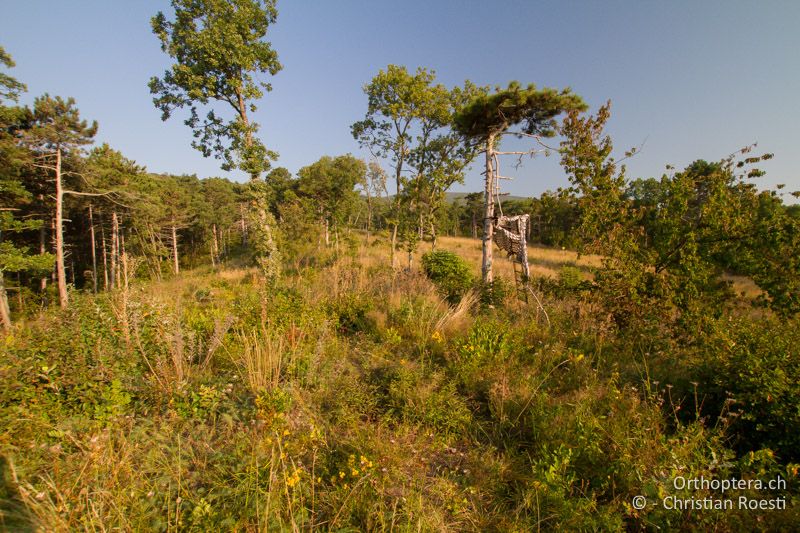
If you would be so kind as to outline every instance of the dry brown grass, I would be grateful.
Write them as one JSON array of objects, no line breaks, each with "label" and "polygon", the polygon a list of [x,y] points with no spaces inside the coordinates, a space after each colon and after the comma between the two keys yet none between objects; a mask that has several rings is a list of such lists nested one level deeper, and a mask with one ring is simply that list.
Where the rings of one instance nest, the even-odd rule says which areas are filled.
[{"label": "dry brown grass", "polygon": [[[602,258],[596,255],[586,255],[580,256],[574,251],[529,245],[528,250],[531,276],[539,276],[556,277],[560,268],[564,266],[574,266],[585,270],[593,267],[600,266]],[[467,261],[475,275],[479,274],[482,257],[482,240],[465,237],[440,237],[437,244],[438,248],[456,253]],[[384,237],[378,244],[362,248],[359,257],[361,263],[368,266],[386,264],[389,253],[389,245]],[[494,246],[494,271],[498,276],[513,280],[513,264],[498,247]],[[430,243],[422,243],[412,255],[412,266],[419,265],[422,255],[431,249]],[[397,253],[398,266],[408,266],[408,253],[402,250]]]},{"label": "dry brown grass", "polygon": [[[573,266],[582,270],[585,277],[591,279],[590,269],[602,266],[602,256],[593,254],[580,255],[575,251],[548,247],[540,245],[528,245],[528,252],[531,277],[557,277],[560,269],[565,266]],[[482,240],[465,237],[444,237],[438,238],[438,248],[456,253],[467,261],[475,275],[479,275],[482,258]],[[389,242],[384,236],[369,246],[362,246],[358,257],[362,265],[369,266],[387,264],[389,256]],[[763,292],[749,277],[725,274],[723,279],[733,282],[733,287],[737,294],[748,300],[752,300]],[[513,279],[513,264],[500,249],[494,246],[494,271],[496,276]],[[431,250],[430,243],[422,243],[412,255],[412,263],[415,267],[419,265],[422,255]],[[398,266],[405,267],[408,263],[408,253],[398,249],[397,258]]]}]

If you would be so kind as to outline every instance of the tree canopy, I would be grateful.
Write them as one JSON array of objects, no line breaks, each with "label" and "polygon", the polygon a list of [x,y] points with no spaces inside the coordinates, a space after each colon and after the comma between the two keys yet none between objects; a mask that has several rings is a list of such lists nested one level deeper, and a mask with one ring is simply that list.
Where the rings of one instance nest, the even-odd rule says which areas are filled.
[{"label": "tree canopy", "polygon": [[[160,78],[152,77],[149,85],[155,106],[162,111],[162,120],[168,120],[175,109],[189,107],[190,115],[184,122],[192,128],[195,140],[191,145],[206,156],[213,156],[223,161],[222,168],[226,170],[237,168],[256,178],[269,167],[269,160],[277,157],[255,136],[259,125],[251,121],[247,114],[256,111],[255,103],[272,85],[262,79],[265,74],[275,75],[282,67],[275,51],[265,38],[270,25],[276,21],[277,13],[274,0],[172,0],[176,20],[171,21],[160,11],[152,20],[152,29],[161,42],[162,50],[176,61]],[[198,105],[208,106],[213,101],[224,103],[233,113],[233,119],[227,119],[212,107],[202,118]]]}]

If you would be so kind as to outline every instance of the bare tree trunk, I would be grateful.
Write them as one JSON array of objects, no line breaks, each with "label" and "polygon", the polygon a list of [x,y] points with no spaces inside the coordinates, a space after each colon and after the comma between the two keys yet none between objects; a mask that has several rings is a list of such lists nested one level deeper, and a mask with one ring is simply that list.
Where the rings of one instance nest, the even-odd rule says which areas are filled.
[{"label": "bare tree trunk", "polygon": [[173,219],[171,228],[172,244],[173,268],[174,274],[179,274],[180,270],[179,264],[179,260],[177,242],[177,232],[174,217]]},{"label": "bare tree trunk", "polygon": [[101,217],[101,239],[102,253],[104,273],[104,291],[108,291],[110,287],[109,280],[108,257],[104,228]]},{"label": "bare tree trunk", "polygon": [[212,227],[213,245],[213,250],[214,258],[218,263],[221,257],[219,245],[217,225],[213,223]]},{"label": "bare tree trunk", "polygon": [[371,230],[373,214],[372,198],[371,198],[369,181],[365,187],[367,199],[367,208],[366,233],[366,244],[369,245]]},{"label": "bare tree trunk", "polygon": [[65,309],[68,305],[68,298],[65,267],[64,262],[63,210],[63,192],[61,176],[61,151],[60,146],[56,146],[56,153],[55,176],[55,200],[56,204],[55,211],[56,256],[56,265],[60,307]]},{"label": "bare tree trunk", "polygon": [[325,242],[326,248],[330,246],[329,239],[329,222],[326,218],[325,221],[325,226],[324,224],[325,232],[324,231],[325,238]]},{"label": "bare tree trunk", "polygon": [[121,251],[121,260],[123,277],[124,283],[124,288],[126,292],[129,287],[129,278],[128,263],[128,259],[125,247],[124,233],[120,233]]},{"label": "bare tree trunk", "polygon": [[4,330],[10,329],[12,325],[6,290],[5,288],[2,270],[0,270],[0,326]]},{"label": "bare tree trunk", "polygon": [[96,240],[95,229],[93,221],[93,211],[91,203],[89,206],[89,214],[90,230],[91,244],[92,266],[92,274],[93,292],[97,294],[97,269],[96,246]]},{"label": "bare tree trunk", "polygon": [[[437,242],[437,234],[433,217],[431,217],[430,224],[430,229],[432,240],[431,245],[431,249],[433,252],[436,248]],[[445,230],[445,235],[446,233],[446,228]]]},{"label": "bare tree trunk", "polygon": [[162,278],[161,274],[162,263],[160,251],[161,247],[159,245],[156,240],[156,236],[151,225],[148,223],[147,227],[148,229],[150,239],[155,263],[155,267],[156,279],[161,282]]},{"label": "bare tree trunk", "polygon": [[119,262],[118,264],[119,256],[119,234],[118,217],[115,210],[112,214],[112,224],[111,247],[111,288],[114,289],[119,287],[120,283]]},{"label": "bare tree trunk", "polygon": [[486,140],[485,163],[484,219],[484,223],[482,245],[482,276],[483,282],[488,284],[493,282],[493,254],[492,243],[494,224],[494,196],[495,178],[493,165],[494,151],[494,134],[490,134]]}]

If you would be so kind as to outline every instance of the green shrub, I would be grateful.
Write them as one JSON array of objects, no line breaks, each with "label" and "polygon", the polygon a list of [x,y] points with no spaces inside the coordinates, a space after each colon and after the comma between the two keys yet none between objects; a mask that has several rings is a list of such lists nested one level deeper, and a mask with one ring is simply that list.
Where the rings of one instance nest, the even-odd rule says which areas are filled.
[{"label": "green shrub", "polygon": [[735,322],[723,321],[724,330],[717,333],[719,337],[711,355],[703,358],[700,391],[710,397],[706,400],[708,413],[730,418],[730,429],[737,441],[737,446],[742,452],[755,451],[763,447],[771,448],[785,461],[800,461],[800,434],[797,430],[800,425],[800,357],[797,352],[800,339],[797,327],[790,327],[786,322],[773,318],[754,323],[744,320]]},{"label": "green shrub", "polygon": [[433,251],[424,254],[422,258],[422,267],[426,275],[437,287],[444,298],[451,304],[456,304],[461,298],[473,285],[473,277],[467,264],[461,257],[454,253],[446,251]]},{"label": "green shrub", "polygon": [[478,286],[479,292],[479,298],[482,306],[488,308],[494,308],[503,307],[516,290],[513,283],[501,277],[497,277],[489,284],[481,282]]}]

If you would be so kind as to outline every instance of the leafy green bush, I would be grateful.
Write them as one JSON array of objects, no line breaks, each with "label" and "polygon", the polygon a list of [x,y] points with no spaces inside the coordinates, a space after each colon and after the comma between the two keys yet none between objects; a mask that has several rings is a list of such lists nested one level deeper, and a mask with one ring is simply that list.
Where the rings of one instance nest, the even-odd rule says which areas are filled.
[{"label": "leafy green bush", "polygon": [[493,308],[502,307],[515,292],[515,287],[512,282],[500,277],[497,277],[489,284],[481,282],[478,286],[479,294],[479,299],[483,307]]},{"label": "leafy green bush", "polygon": [[724,321],[724,330],[717,333],[719,337],[712,353],[704,357],[700,390],[708,393],[707,410],[712,414],[719,414],[730,419],[730,430],[736,438],[739,449],[745,452],[767,447],[773,450],[785,461],[800,461],[800,435],[796,428],[800,427],[800,357],[798,353],[800,338],[797,327],[788,326],[784,321],[773,318],[754,323],[747,321]]},{"label": "leafy green bush", "polygon": [[447,251],[440,250],[426,253],[422,256],[422,267],[426,275],[437,287],[444,298],[451,304],[456,304],[461,298],[472,286],[474,282],[469,267],[461,257],[454,253]]}]

